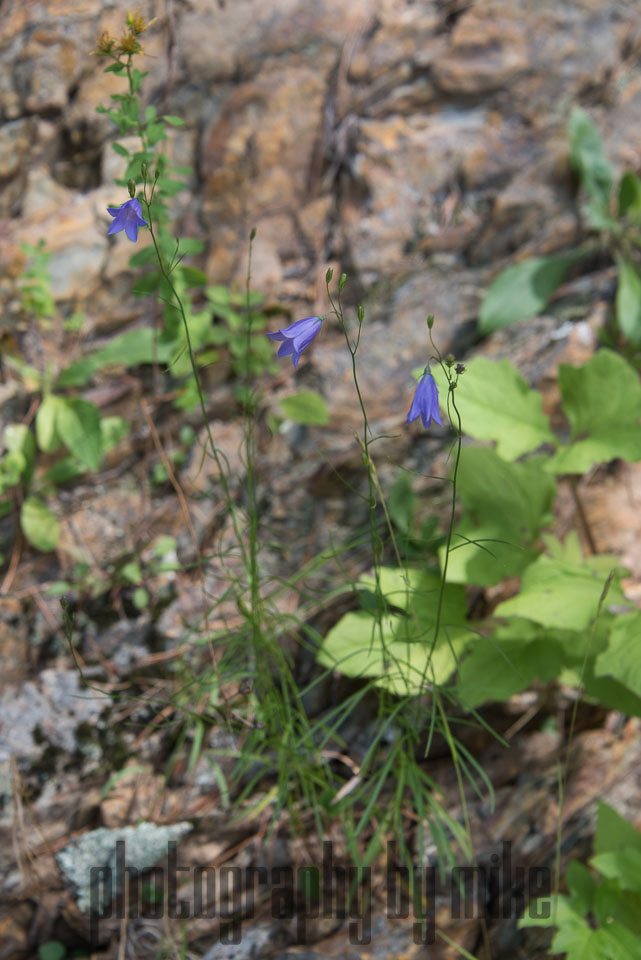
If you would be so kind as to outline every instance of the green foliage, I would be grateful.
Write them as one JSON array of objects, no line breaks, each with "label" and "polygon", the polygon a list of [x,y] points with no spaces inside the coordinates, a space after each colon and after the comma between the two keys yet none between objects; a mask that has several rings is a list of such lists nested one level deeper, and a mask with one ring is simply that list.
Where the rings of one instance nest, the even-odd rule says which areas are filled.
[{"label": "green foliage", "polygon": [[285,417],[298,424],[309,426],[325,426],[329,421],[329,413],[326,401],[320,394],[314,391],[301,391],[280,401],[279,405]]},{"label": "green foliage", "polygon": [[38,960],[63,960],[67,954],[66,947],[59,941],[48,941],[38,947]]},{"label": "green foliage", "polygon": [[595,210],[607,215],[614,177],[614,172],[605,154],[600,134],[590,115],[583,109],[576,107],[571,112],[568,128],[569,147],[572,164],[580,176],[584,188]]},{"label": "green foliage", "polygon": [[540,314],[551,297],[563,280],[568,270],[577,260],[580,255],[574,253],[562,256],[530,258],[508,268],[499,274],[489,287],[482,304],[479,315],[479,331],[485,335],[517,321]]},{"label": "green foliage", "polygon": [[617,265],[618,279],[615,313],[618,330],[632,347],[641,347],[641,267],[638,250],[641,245],[641,180],[629,170],[622,175],[617,191],[613,191],[614,171],[606,156],[600,134],[590,115],[576,106],[571,113],[568,125],[568,134],[570,161],[579,176],[587,201],[583,208],[588,228],[601,234],[598,243],[588,242],[581,247],[560,255],[530,258],[507,268],[499,274],[488,288],[479,312],[479,330],[485,334],[520,320],[537,315],[543,310],[573,264],[589,254],[605,248]]},{"label": "green foliage", "polygon": [[[426,552],[404,550],[405,569],[382,568],[378,581],[361,579],[357,592],[362,610],[345,615],[326,637],[321,647],[320,662],[350,676],[365,676],[394,693],[416,691],[432,669],[438,683],[448,682],[457,670],[456,693],[461,704],[470,710],[489,700],[507,698],[533,684],[557,680],[583,687],[586,695],[633,714],[641,715],[641,658],[635,653],[641,631],[641,614],[632,613],[621,588],[618,557],[604,555],[584,557],[577,534],[571,532],[562,543],[544,531],[551,519],[556,486],[552,473],[574,472],[615,457],[641,459],[641,386],[637,375],[620,356],[604,348],[582,367],[561,366],[559,377],[563,408],[571,428],[570,444],[561,447],[542,411],[540,394],[530,389],[509,362],[473,358],[455,388],[455,399],[466,431],[480,440],[495,442],[495,448],[463,445],[456,475],[457,493],[462,512],[454,527],[447,563],[447,585],[438,637],[434,643],[434,592],[440,578],[424,570]],[[490,586],[515,575],[521,578],[519,592],[495,607],[493,621],[467,622],[462,595],[456,595],[456,613],[447,604],[451,584]],[[407,475],[399,477],[387,500],[390,517],[406,544],[419,542],[414,530],[417,502]],[[444,537],[437,541],[432,527],[431,544],[437,543],[441,569],[445,569],[447,546]],[[443,398],[449,394],[444,372],[434,370]],[[424,586],[418,591],[424,601],[416,601],[417,577]],[[432,593],[425,585],[432,578]]]},{"label": "green foliage", "polygon": [[641,459],[641,385],[637,374],[623,358],[609,350],[599,350],[582,368],[562,364],[559,370],[559,384],[563,400],[563,407],[572,429],[570,444],[560,448],[547,464],[547,469],[555,473],[583,473],[595,464],[618,458],[633,461]]},{"label": "green foliage", "polygon": [[551,521],[550,512],[556,490],[555,482],[536,462],[512,463],[501,458],[494,450],[480,447],[465,447],[462,453],[457,485],[459,496],[465,511],[454,532],[453,547],[448,568],[448,579],[455,582],[485,585],[497,583],[507,576],[519,575],[537,556],[535,545],[540,529]]},{"label": "green foliage", "polygon": [[618,284],[616,298],[616,314],[618,326],[620,330],[631,344],[641,347],[641,275],[635,264],[621,257],[617,257],[618,277]]},{"label": "green foliage", "polygon": [[228,348],[232,369],[236,376],[254,378],[267,371],[274,372],[276,368],[273,359],[272,343],[263,334],[266,324],[266,315],[257,308],[264,298],[259,294],[251,292],[248,306],[247,295],[233,292],[222,286],[208,286],[205,291],[213,318],[222,322],[215,326],[211,335],[211,343]]},{"label": "green foliage", "polygon": [[600,802],[594,844],[595,853],[589,862],[591,869],[575,861],[571,862],[566,873],[567,895],[552,896],[539,901],[519,923],[519,927],[536,926],[557,928],[550,951],[554,954],[565,954],[569,960],[635,960],[641,951],[641,834],[609,806]]},{"label": "green foliage", "polygon": [[[478,440],[487,441],[496,440],[496,451],[503,460],[514,460],[546,443],[556,443],[556,438],[550,431],[548,419],[542,409],[542,397],[537,391],[530,389],[524,379],[507,359],[495,361],[479,356],[468,363],[456,389],[456,400],[466,434]],[[448,389],[445,376],[440,367],[434,367],[433,374],[442,396],[447,396]]]},{"label": "green foliage", "polygon": [[[498,605],[495,612],[498,617],[524,617],[543,626],[581,631],[587,627],[596,615],[605,581],[610,571],[617,566],[617,558],[604,555],[586,558],[581,557],[580,561],[571,562],[559,557],[541,555],[524,570],[518,595]],[[625,598],[617,582],[611,586],[607,603],[625,604]]]},{"label": "green foliage", "polygon": [[[470,631],[465,628],[466,600],[463,588],[453,585],[445,587],[439,631],[435,638],[440,582],[439,575],[411,569],[404,573],[395,568],[382,567],[380,571],[379,585],[385,600],[384,610],[377,610],[374,578],[362,576],[356,587],[364,608],[357,612],[346,614],[324,639],[317,658],[322,665],[340,670],[344,675],[354,677],[373,677],[376,684],[398,694],[416,694],[426,682],[444,683],[455,669],[460,655],[471,639]],[[428,671],[428,654],[431,649],[431,657]]]},{"label": "green foliage", "polygon": [[51,291],[51,280],[48,266],[51,254],[45,250],[45,242],[42,238],[35,247],[23,243],[21,248],[28,258],[27,264],[21,276],[19,284],[21,297],[21,306],[24,312],[46,327],[50,325],[49,321],[56,315],[56,307]]},{"label": "green foliage", "polygon": [[20,521],[23,533],[29,542],[38,549],[44,552],[54,550],[58,542],[60,531],[60,525],[54,513],[38,498],[34,496],[29,496],[23,501],[20,513]]},{"label": "green foliage", "polygon": [[[88,358],[61,371],[53,370],[51,364],[40,370],[16,358],[4,358],[22,376],[24,392],[42,394],[33,429],[22,423],[7,423],[3,436],[4,453],[0,457],[0,516],[14,510],[19,511],[22,532],[31,545],[43,551],[56,549],[61,526],[54,513],[44,504],[54,485],[69,481],[87,470],[98,470],[104,453],[122,439],[129,427],[118,417],[102,418],[96,405],[81,397],[64,395],[57,391],[70,387],[84,385],[95,371],[105,364],[101,351],[97,351],[98,358]],[[27,248],[32,260],[20,283],[23,309],[30,312],[30,320],[48,330],[56,321],[63,336],[78,331],[82,318],[77,315],[62,323],[58,316],[50,290],[48,268],[49,256],[42,241],[36,248]],[[44,472],[41,468],[42,459],[39,454],[54,455],[61,452],[60,458]]]}]

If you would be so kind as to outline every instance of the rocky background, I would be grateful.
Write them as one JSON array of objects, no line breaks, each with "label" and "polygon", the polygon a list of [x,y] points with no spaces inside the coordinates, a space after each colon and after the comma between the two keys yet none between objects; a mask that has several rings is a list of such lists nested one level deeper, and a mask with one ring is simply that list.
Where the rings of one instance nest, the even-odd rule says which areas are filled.
[{"label": "rocky background", "polygon": [[[478,343],[476,319],[482,295],[494,275],[517,258],[563,250],[584,236],[565,141],[568,113],[575,103],[591,111],[617,170],[641,168],[641,14],[634,3],[575,0],[169,0],[141,3],[142,14],[159,20],[143,39],[149,73],[142,87],[142,100],[186,119],[167,148],[176,163],[194,165],[190,188],[174,204],[176,233],[205,238],[207,252],[198,262],[213,283],[243,287],[249,231],[256,227],[252,285],[291,320],[327,311],[324,277],[328,265],[350,274],[344,302],[365,304],[366,321],[359,361],[364,395],[375,432],[400,435],[412,394],[412,370],[427,359],[425,316],[434,313],[440,349],[510,356],[532,383],[544,389],[548,412],[555,410],[554,374],[559,362],[587,360],[614,294],[614,274],[598,264],[566,285],[567,306]],[[172,493],[151,495],[148,476],[157,451],[135,378],[125,375],[94,384],[91,400],[131,420],[131,436],[102,474],[62,491],[56,508],[64,528],[59,552],[45,556],[11,546],[15,531],[3,525],[0,625],[5,691],[0,696],[0,792],[4,798],[3,836],[20,838],[3,867],[11,909],[0,916],[0,934],[14,946],[0,957],[30,956],[36,894],[54,883],[45,871],[22,900],[26,853],[58,849],[71,832],[90,825],[135,822],[131,806],[104,806],[99,771],[119,769],[135,752],[135,742],[114,714],[100,728],[99,743],[86,736],[105,706],[83,700],[60,632],[60,605],[45,595],[46,583],[65,578],[80,555],[97,574],[141,551],[161,532],[178,536],[180,559],[188,562],[190,545]],[[102,344],[111,332],[152,320],[154,304],[131,297],[130,246],[122,234],[109,238],[107,206],[124,200],[112,183],[122,164],[110,146],[116,130],[95,108],[124,86],[91,52],[104,29],[120,35],[127,5],[119,0],[4,0],[0,5],[0,285],[2,343],[28,357],[39,336],[21,321],[16,285],[25,260],[20,244],[46,239],[55,296],[63,316],[85,312],[84,349]],[[350,509],[327,464],[348,472],[360,462],[353,437],[360,424],[343,336],[327,323],[296,376],[288,363],[262,385],[274,400],[304,386],[322,391],[332,412],[329,427],[261,437],[261,477],[272,524],[292,545],[290,563],[310,557],[327,542],[328,530],[344,529]],[[79,622],[84,646],[112,665],[114,683],[132,663],[153,668],[180,640],[186,618],[198,611],[200,588],[187,578],[173,583],[173,601],[152,622],[120,616],[98,626],[89,611]],[[584,494],[600,549],[618,552],[632,572],[630,588],[640,594],[641,557],[636,516],[641,473],[633,467],[585,485]],[[242,471],[229,384],[215,375],[209,387],[213,431],[239,477]],[[393,443],[393,458],[425,473],[442,447],[439,439],[412,428]],[[161,813],[168,822],[191,815],[214,785],[205,773]],[[0,393],[4,420],[26,416],[17,380],[5,368]],[[217,524],[217,503],[206,499],[194,504],[194,523],[203,549]],[[152,801],[159,783],[149,771],[135,787],[138,816],[159,817]],[[188,491],[196,494],[213,481],[207,470],[196,479],[199,456],[193,457],[180,476]],[[19,784],[31,776],[32,822],[27,824]],[[575,522],[562,495],[557,519],[561,533]],[[586,747],[586,768],[605,747],[604,734]],[[161,440],[167,447],[178,430],[175,420],[162,425]],[[404,949],[389,932],[378,932],[394,957]],[[46,913],[54,924],[58,892]],[[534,756],[549,756],[537,740]]]}]

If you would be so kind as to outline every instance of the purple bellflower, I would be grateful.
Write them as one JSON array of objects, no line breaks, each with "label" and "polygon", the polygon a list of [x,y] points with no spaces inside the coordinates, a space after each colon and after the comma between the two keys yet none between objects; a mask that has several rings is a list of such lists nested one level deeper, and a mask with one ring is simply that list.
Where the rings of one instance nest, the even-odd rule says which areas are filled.
[{"label": "purple bellflower", "polygon": [[132,198],[127,201],[119,207],[107,207],[109,213],[114,219],[109,228],[108,235],[114,234],[124,229],[127,236],[132,242],[136,242],[137,240],[139,226],[148,225],[146,221],[142,218],[142,208],[139,200]]},{"label": "purple bellflower", "polygon": [[428,429],[432,419],[441,426],[442,424],[439,413],[439,402],[437,384],[427,368],[417,386],[406,423],[410,423],[420,416],[424,428]]},{"label": "purple bellflower", "polygon": [[324,317],[309,317],[297,321],[289,326],[274,333],[268,333],[267,336],[282,343],[278,351],[278,357],[292,355],[293,366],[297,369],[301,353],[309,346],[319,332]]}]

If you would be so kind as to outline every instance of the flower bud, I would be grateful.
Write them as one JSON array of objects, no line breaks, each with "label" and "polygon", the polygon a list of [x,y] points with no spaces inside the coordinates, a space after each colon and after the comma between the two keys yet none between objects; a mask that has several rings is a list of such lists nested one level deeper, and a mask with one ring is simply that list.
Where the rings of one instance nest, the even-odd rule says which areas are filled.
[{"label": "flower bud", "polygon": [[136,189],[136,185],[134,180],[133,179],[129,179],[128,184],[128,190],[130,198],[134,198],[135,197]]}]

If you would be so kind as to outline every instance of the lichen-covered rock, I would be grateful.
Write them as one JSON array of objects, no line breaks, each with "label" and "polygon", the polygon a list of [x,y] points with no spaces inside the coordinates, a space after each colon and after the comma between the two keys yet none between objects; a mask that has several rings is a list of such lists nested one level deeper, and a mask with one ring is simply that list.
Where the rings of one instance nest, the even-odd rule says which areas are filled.
[{"label": "lichen-covered rock", "polygon": [[[100,828],[84,834],[70,843],[56,855],[56,861],[65,880],[76,892],[78,907],[87,914],[91,910],[99,913],[112,902],[110,898],[121,892],[125,866],[140,872],[149,869],[168,854],[168,844],[179,840],[192,830],[192,824],[187,822],[165,825],[144,822],[137,825],[115,829]],[[92,889],[95,875],[92,870],[110,870],[109,883],[103,881]]]}]

